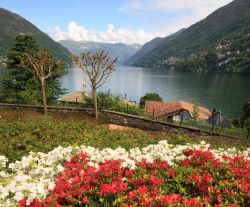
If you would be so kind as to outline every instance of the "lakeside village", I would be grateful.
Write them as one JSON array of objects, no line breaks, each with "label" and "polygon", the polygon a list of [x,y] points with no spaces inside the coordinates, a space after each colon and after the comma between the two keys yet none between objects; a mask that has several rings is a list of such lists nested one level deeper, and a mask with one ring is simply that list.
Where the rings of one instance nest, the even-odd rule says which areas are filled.
[{"label": "lakeside village", "polygon": [[[196,113],[195,110],[198,110],[196,115],[198,120],[204,121],[208,120],[212,116],[212,112],[210,112],[207,108],[190,103],[181,100],[179,101],[147,101],[140,104],[132,100],[127,98],[127,94],[125,94],[124,97],[118,96],[119,97],[118,101],[120,101],[129,106],[139,107],[140,106],[144,107],[144,111],[150,115],[154,118],[161,120],[171,120],[175,122],[180,122],[182,118],[182,120],[193,120],[193,114]],[[82,104],[86,103],[86,100],[92,95],[87,90],[87,85],[83,83],[83,91],[75,91],[65,95],[56,100],[66,106],[77,106],[78,104]],[[158,96],[158,100],[162,100],[158,94],[154,93],[149,93],[145,96],[152,94]],[[222,120],[223,127],[226,126],[226,120]],[[213,113],[219,113],[214,109]],[[109,92],[106,93],[109,94]]]}]

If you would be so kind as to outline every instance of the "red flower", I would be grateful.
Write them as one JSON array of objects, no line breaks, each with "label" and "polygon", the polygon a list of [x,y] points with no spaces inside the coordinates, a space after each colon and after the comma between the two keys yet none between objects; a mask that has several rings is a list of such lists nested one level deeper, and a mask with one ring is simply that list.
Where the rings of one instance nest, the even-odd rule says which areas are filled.
[{"label": "red flower", "polygon": [[83,197],[82,200],[83,204],[89,203],[88,202],[88,198],[87,197]]}]

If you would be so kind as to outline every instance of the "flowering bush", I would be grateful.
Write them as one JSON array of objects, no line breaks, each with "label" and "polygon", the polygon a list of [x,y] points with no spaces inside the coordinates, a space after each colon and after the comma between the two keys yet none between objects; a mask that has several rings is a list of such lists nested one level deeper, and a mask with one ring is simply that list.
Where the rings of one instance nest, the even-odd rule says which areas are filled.
[{"label": "flowering bush", "polygon": [[221,149],[212,150],[209,145],[203,142],[198,145],[179,145],[175,146],[167,143],[167,141],[162,141],[155,145],[150,145],[142,150],[135,148],[128,151],[122,148],[112,149],[107,148],[102,150],[83,146],[77,147],[57,148],[47,154],[41,153],[33,153],[19,161],[6,165],[7,159],[0,156],[0,163],[6,163],[1,165],[6,176],[0,178],[0,206],[40,207],[53,206],[57,207],[62,206],[111,206],[210,206],[250,206],[250,149],[240,153],[234,148],[225,150]]}]

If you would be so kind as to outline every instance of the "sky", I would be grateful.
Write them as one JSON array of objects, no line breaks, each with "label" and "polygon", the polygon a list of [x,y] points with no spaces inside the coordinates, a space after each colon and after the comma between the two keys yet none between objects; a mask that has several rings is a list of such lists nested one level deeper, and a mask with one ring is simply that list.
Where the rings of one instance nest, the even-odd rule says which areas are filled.
[{"label": "sky", "polygon": [[0,7],[7,9],[22,16],[35,25],[41,30],[49,35],[56,41],[67,39],[78,41],[90,41],[116,43],[121,42],[121,43],[130,44],[136,43],[143,44],[156,37],[164,37],[189,26],[201,20],[217,9],[231,2],[233,0],[0,0]]}]

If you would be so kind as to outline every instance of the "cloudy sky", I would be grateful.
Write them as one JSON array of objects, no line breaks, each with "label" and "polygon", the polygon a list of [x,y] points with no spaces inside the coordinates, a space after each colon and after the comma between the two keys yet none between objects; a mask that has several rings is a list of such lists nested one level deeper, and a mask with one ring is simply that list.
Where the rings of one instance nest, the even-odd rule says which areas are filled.
[{"label": "cloudy sky", "polygon": [[130,44],[134,43],[138,43],[142,44],[158,36],[166,36],[177,31],[182,28],[185,28],[204,18],[218,8],[231,2],[233,0],[0,0],[0,7],[4,8],[19,14],[34,24],[43,31],[49,34],[53,39],[57,40],[70,39],[78,41],[82,40],[114,43],[119,42]]}]

